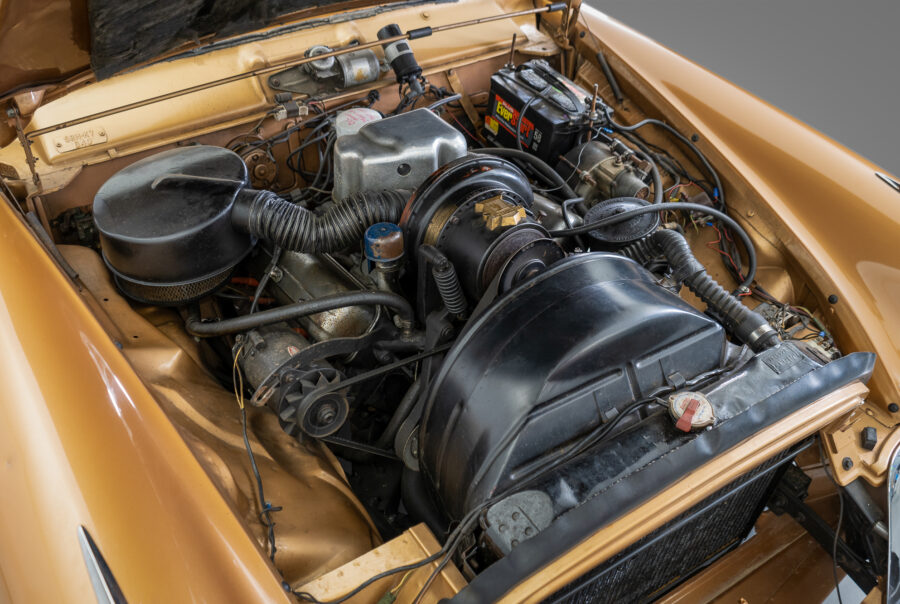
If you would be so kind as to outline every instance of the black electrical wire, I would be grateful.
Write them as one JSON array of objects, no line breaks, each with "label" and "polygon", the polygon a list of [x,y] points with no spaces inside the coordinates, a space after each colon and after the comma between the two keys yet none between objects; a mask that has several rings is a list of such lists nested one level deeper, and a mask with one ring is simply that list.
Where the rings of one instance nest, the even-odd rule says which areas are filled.
[{"label": "black electrical wire", "polygon": [[[416,562],[386,570],[371,577],[347,593],[333,600],[321,601],[307,592],[293,591],[294,595],[316,604],[340,604],[352,598],[371,585],[376,582],[393,575],[414,570],[438,560],[445,556],[449,557],[458,545],[464,535],[471,527],[477,519],[481,511],[486,507],[488,501],[468,513],[464,518],[450,534],[441,549],[423,559]],[[491,499],[490,504],[495,502]],[[444,564],[438,567],[443,568]]]},{"label": "black electrical wire", "polygon": [[[636,132],[621,132],[625,137],[645,153],[652,154],[662,163],[665,156],[673,163],[667,168],[672,175],[685,178],[697,186],[713,200],[716,196],[712,188],[708,186],[708,181],[694,177],[687,173],[686,169],[667,151],[646,141]],[[736,248],[727,235],[727,229],[725,229],[725,236],[720,238],[719,249],[723,252],[720,256],[722,262],[727,271],[739,282],[743,279],[741,260]],[[649,148],[658,149],[662,154],[653,154]],[[735,266],[731,265],[729,259],[733,260]],[[726,209],[723,203],[720,208]]]},{"label": "black electrical wire", "polygon": [[689,174],[686,168],[673,156],[666,150],[656,145],[650,143],[636,132],[621,132],[622,135],[645,153],[649,153],[673,178],[675,185],[681,184],[681,180],[684,179],[694,184],[712,199],[715,197],[712,184],[707,180],[701,177]]},{"label": "black electrical wire", "polygon": [[556,171],[540,158],[525,151],[521,151],[517,149],[501,148],[483,148],[474,152],[479,153],[483,153],[505,157],[511,157],[531,164],[540,175],[553,184],[557,185],[566,199],[577,197],[577,195],[560,175]]},{"label": "black electrical wire", "polygon": [[528,110],[534,103],[537,100],[549,91],[550,87],[549,86],[536,95],[532,97],[527,101],[519,114],[519,119],[517,120],[516,131],[516,141],[517,149],[523,152],[525,151],[521,142],[522,130],[522,125],[525,120],[525,117]]},{"label": "black electrical wire", "polygon": [[271,517],[271,513],[281,511],[281,506],[273,506],[265,498],[264,490],[262,480],[248,436],[246,410],[243,406],[240,410],[241,415],[242,431],[243,440],[250,462],[252,471],[255,478],[259,498],[261,507],[260,519],[267,527],[267,534],[270,552],[269,557],[274,566],[275,563],[275,555],[277,550],[274,531],[275,523]]},{"label": "black electrical wire", "polygon": [[553,231],[550,233],[551,237],[566,237],[588,233],[600,227],[619,223],[644,214],[672,210],[699,212],[710,215],[724,223],[734,231],[744,244],[748,259],[748,268],[747,273],[739,285],[740,288],[749,288],[755,277],[757,262],[756,252],[752,242],[745,230],[734,220],[722,211],[700,204],[681,202],[673,202],[656,205],[645,206],[628,211],[571,229]]},{"label": "black electrical wire", "polygon": [[717,173],[711,165],[704,154],[686,137],[673,127],[660,120],[649,118],[643,120],[631,126],[626,126],[619,124],[613,120],[608,106],[604,107],[608,125],[614,129],[623,132],[633,132],[646,125],[652,124],[664,129],[674,136],[692,151],[701,162],[712,178],[718,193],[718,201],[721,203],[722,207],[726,207],[725,194],[724,189]]},{"label": "black electrical wire", "polygon": [[437,560],[444,554],[442,549],[419,561],[405,565],[386,570],[371,577],[346,594],[336,599],[324,601],[318,599],[308,592],[298,591],[294,590],[292,593],[298,597],[314,604],[340,604],[352,598],[374,583],[391,576],[400,573],[414,570]]},{"label": "black electrical wire", "polygon": [[281,511],[282,507],[274,506],[266,499],[262,480],[248,436],[246,409],[243,403],[243,383],[237,357],[242,350],[237,349],[232,367],[232,378],[236,394],[239,398],[243,441],[250,463],[252,472],[255,478],[261,511],[259,516],[262,523],[266,525],[269,545],[269,557],[274,566],[277,549],[274,530],[275,524],[270,515],[274,512]]},{"label": "black electrical wire", "polygon": [[[533,480],[547,471],[554,468],[567,461],[581,450],[577,444],[570,449],[564,452],[549,465],[536,468],[521,478],[517,477],[515,483],[497,493],[471,510],[460,523],[455,532],[470,523],[472,519],[477,519],[481,512],[508,496],[512,491]],[[636,401],[624,408],[621,413],[605,424],[601,424],[579,440],[579,443],[588,442],[595,444],[601,441],[627,416],[637,409],[646,405],[656,403],[656,396]],[[417,594],[413,604],[419,602],[435,578],[451,559],[454,551],[460,542],[464,531],[460,531],[451,542],[449,538],[444,547],[449,550],[447,554],[432,572]],[[496,448],[492,459],[486,463],[483,467],[491,466],[505,447]]]},{"label": "black electrical wire", "polygon": [[427,106],[427,109],[433,111],[438,108],[446,104],[448,104],[461,99],[462,95],[460,94],[455,94],[443,97],[438,100]]},{"label": "black electrical wire", "polygon": [[[371,577],[347,593],[336,599],[322,602],[307,592],[293,591],[295,595],[314,604],[340,604],[350,599],[374,583],[392,575],[417,569],[436,561],[441,560],[417,595],[417,600],[427,589],[439,573],[451,559],[462,538],[475,523],[482,512],[489,507],[507,496],[517,485],[513,485],[508,488],[486,500],[468,512],[450,534],[440,550],[417,562],[387,570]],[[631,411],[627,409],[635,408],[640,404],[646,404],[651,401],[644,400],[634,403],[604,426],[611,430],[626,415]]]},{"label": "black electrical wire", "polygon": [[837,563],[837,551],[840,538],[840,533],[844,512],[844,502],[842,489],[837,483],[828,467],[822,443],[821,436],[818,439],[818,445],[821,463],[826,474],[836,489],[839,499],[839,515],[832,545],[832,571],[838,603],[843,604],[840,588]]},{"label": "black electrical wire", "polygon": [[[511,492],[575,457],[589,447],[597,444],[607,437],[611,432],[624,418],[629,416],[635,411],[649,404],[666,405],[658,398],[676,388],[667,386],[659,389],[653,395],[627,405],[622,411],[607,423],[601,424],[582,437],[570,448],[564,451],[548,465],[535,467],[522,476],[517,476],[513,484],[497,493],[471,510],[463,519],[455,531],[456,539],[452,544],[449,538],[444,547],[449,550],[448,554],[431,574],[419,592],[415,601],[418,602],[434,579],[449,561],[461,538],[463,532],[458,530],[478,517],[482,511],[508,496]],[[692,388],[733,368],[723,367],[706,372],[691,380],[685,385]],[[500,446],[495,449],[491,459],[482,467],[490,467],[506,447]]]},{"label": "black electrical wire", "polygon": [[261,138],[253,141],[242,143],[233,148],[232,143],[238,141],[240,138],[253,135],[253,130],[246,134],[240,135],[226,146],[240,152],[264,146],[271,147],[289,140],[291,134],[299,130],[309,128],[321,120],[330,118],[330,114],[359,104],[370,106],[376,102],[381,95],[377,90],[373,90],[365,97],[361,99],[355,99],[335,106],[327,110],[320,108],[316,102],[309,102],[308,106],[319,114],[290,127],[285,129],[266,139]]},{"label": "black electrical wire", "polygon": [[280,247],[275,247],[272,253],[272,257],[263,274],[259,280],[257,287],[254,294],[249,312],[251,314],[255,312],[258,304],[259,299],[279,260],[281,256],[282,250]]},{"label": "black electrical wire", "polygon": [[[514,484],[498,492],[472,509],[460,520],[439,551],[417,562],[385,571],[370,578],[346,594],[334,600],[323,602],[306,592],[292,592],[297,596],[316,604],[340,604],[353,597],[372,584],[382,579],[395,574],[414,570],[437,560],[441,560],[417,594],[416,601],[420,599],[434,579],[452,558],[453,554],[465,535],[476,522],[483,511],[506,497],[524,483],[531,481],[568,460],[583,449],[580,445],[588,446],[596,444],[604,438],[626,417],[636,410],[648,404],[659,404],[658,397],[675,388],[663,387],[651,397],[634,402],[626,407],[610,421],[595,428],[581,439],[575,446],[564,452],[548,466],[536,468],[523,477],[517,478]],[[731,368],[721,368],[698,376],[688,384],[693,387],[707,379],[721,374]],[[487,465],[492,465],[503,448],[499,447]]]}]

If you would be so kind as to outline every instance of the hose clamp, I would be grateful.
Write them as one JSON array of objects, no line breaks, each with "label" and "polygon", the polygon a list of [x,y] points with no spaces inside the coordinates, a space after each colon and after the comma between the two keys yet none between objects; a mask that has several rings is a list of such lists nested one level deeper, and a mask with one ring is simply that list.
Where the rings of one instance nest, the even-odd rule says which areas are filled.
[{"label": "hose clamp", "polygon": [[756,329],[749,334],[746,340],[746,344],[752,348],[755,343],[772,333],[777,333],[772,326],[766,323]]}]

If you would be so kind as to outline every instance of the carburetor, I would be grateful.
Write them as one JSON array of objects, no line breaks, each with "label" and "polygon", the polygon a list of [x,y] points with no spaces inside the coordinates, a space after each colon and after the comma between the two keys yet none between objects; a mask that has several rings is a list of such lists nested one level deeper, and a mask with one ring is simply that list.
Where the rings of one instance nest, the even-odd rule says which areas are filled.
[{"label": "carburetor", "polygon": [[564,156],[560,162],[559,171],[579,197],[583,197],[586,206],[590,207],[604,200],[621,197],[634,197],[640,199],[648,199],[649,188],[645,181],[648,171],[647,162],[636,157],[630,149],[614,138],[606,141],[593,140],[575,147]]}]

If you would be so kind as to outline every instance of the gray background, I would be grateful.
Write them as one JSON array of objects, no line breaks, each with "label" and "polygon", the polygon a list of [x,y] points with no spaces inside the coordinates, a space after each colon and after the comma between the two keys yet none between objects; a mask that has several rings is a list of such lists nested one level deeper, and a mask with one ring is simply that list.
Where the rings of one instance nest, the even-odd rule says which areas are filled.
[{"label": "gray background", "polygon": [[819,130],[896,175],[900,175],[900,0],[586,0],[589,4],[733,82]]},{"label": "gray background", "polygon": [[[586,0],[589,4],[733,82],[814,127],[896,175],[900,175],[900,0]],[[845,604],[860,602],[864,593],[846,576],[841,582],[841,591]],[[832,592],[825,604],[837,604],[837,595]]]}]

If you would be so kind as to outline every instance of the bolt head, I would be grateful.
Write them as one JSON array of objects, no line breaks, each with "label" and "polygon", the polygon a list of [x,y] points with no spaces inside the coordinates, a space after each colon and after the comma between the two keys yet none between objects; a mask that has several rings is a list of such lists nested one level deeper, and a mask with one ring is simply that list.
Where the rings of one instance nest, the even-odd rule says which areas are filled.
[{"label": "bolt head", "polygon": [[849,457],[845,457],[842,461],[842,466],[844,470],[849,470],[854,466],[853,461]]},{"label": "bolt head", "polygon": [[888,410],[892,413],[897,413],[900,409],[900,405],[899,407],[897,403],[890,403],[888,406]]},{"label": "bolt head", "polygon": [[836,294],[832,294],[828,296],[828,302],[831,304],[835,304],[837,303],[839,299],[837,295]]},{"label": "bolt head", "polygon": [[316,415],[316,419],[320,425],[325,425],[329,424],[333,422],[336,416],[336,412],[334,408],[330,405],[323,405],[318,411]]}]

